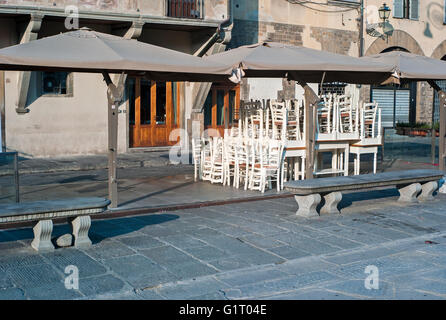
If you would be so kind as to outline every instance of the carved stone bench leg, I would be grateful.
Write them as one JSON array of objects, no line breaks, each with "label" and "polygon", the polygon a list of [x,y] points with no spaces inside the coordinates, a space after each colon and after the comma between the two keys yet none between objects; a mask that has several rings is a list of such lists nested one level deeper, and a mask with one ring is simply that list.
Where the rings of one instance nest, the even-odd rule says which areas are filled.
[{"label": "carved stone bench leg", "polygon": [[422,191],[419,197],[417,198],[421,201],[429,201],[434,200],[433,193],[438,187],[438,185],[437,181],[432,181],[425,183],[421,186],[422,190]]},{"label": "carved stone bench leg", "polygon": [[323,207],[321,209],[321,214],[340,214],[340,212],[337,207],[339,203],[342,199],[342,193],[340,192],[331,192],[333,193],[326,194],[324,197],[325,203]]},{"label": "carved stone bench leg", "polygon": [[41,220],[35,225],[33,229],[34,233],[34,238],[31,245],[35,250],[40,251],[54,251],[54,246],[51,241],[51,236],[53,228],[53,224],[51,220]]},{"label": "carved stone bench leg", "polygon": [[304,217],[309,217],[318,216],[316,209],[321,200],[321,196],[318,194],[310,194],[312,195],[301,196],[295,195],[295,199],[298,205],[298,210],[296,214],[296,215]]},{"label": "carved stone bench leg", "polygon": [[90,216],[80,216],[72,220],[72,225],[74,240],[74,246],[79,248],[83,248],[91,246],[92,243],[88,235],[89,229],[91,225],[91,220]]},{"label": "carved stone bench leg", "polygon": [[398,201],[401,202],[417,203],[418,201],[416,197],[419,192],[420,192],[422,188],[420,183],[412,183],[414,184],[406,185],[398,185],[397,187],[400,194]]}]

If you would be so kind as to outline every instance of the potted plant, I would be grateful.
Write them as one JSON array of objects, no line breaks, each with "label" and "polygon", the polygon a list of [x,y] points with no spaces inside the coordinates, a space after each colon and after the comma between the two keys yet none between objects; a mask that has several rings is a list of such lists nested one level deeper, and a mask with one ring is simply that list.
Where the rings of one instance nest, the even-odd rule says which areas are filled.
[{"label": "potted plant", "polygon": [[396,128],[396,134],[401,135],[405,135],[409,134],[410,124],[408,123],[402,122],[398,122],[396,125],[395,130]]}]

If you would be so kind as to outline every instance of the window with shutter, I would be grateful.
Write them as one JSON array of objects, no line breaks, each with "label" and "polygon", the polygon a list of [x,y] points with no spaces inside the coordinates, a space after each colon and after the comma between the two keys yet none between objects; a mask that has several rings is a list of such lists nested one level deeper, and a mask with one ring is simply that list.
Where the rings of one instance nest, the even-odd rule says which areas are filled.
[{"label": "window with shutter", "polygon": [[446,0],[444,2],[444,24],[446,24]]},{"label": "window with shutter", "polygon": [[394,6],[393,13],[393,17],[398,18],[404,18],[404,0],[394,0]]},{"label": "window with shutter", "polygon": [[412,20],[418,20],[419,18],[419,0],[410,0],[409,6],[410,14],[409,18]]}]

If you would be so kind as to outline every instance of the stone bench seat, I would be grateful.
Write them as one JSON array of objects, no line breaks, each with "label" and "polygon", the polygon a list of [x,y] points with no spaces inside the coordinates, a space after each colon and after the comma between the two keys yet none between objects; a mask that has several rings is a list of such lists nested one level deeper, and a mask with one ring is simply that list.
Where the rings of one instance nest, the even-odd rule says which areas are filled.
[{"label": "stone bench seat", "polygon": [[106,210],[107,206],[110,204],[110,200],[102,198],[91,197],[89,198],[81,198],[58,200],[51,200],[5,204],[0,204],[0,223],[7,223],[37,221],[33,229],[34,233],[34,238],[31,245],[36,251],[49,251],[54,250],[54,246],[51,241],[51,237],[53,226],[52,219],[63,218],[73,218],[71,222],[73,230],[74,242],[74,247],[87,247],[91,245],[91,241],[88,236],[88,232],[91,225],[91,220],[90,215],[100,213]]},{"label": "stone bench seat", "polygon": [[285,189],[295,195],[295,199],[299,207],[296,215],[308,217],[319,215],[316,209],[323,197],[325,202],[321,210],[321,214],[336,213],[340,213],[337,207],[338,203],[342,200],[342,191],[357,190],[388,186],[396,186],[400,194],[398,201],[403,202],[412,202],[433,200],[433,193],[438,187],[438,182],[444,175],[443,171],[435,170],[420,169],[418,170],[409,170],[397,171],[351,176],[334,177],[294,181],[289,181],[284,184]]}]

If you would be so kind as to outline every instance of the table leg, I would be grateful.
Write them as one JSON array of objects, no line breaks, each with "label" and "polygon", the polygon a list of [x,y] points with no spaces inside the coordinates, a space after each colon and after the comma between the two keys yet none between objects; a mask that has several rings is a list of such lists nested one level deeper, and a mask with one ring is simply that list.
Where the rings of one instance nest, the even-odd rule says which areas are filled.
[{"label": "table leg", "polygon": [[349,147],[348,145],[345,149],[344,156],[344,175],[347,176],[348,176],[349,172]]}]

